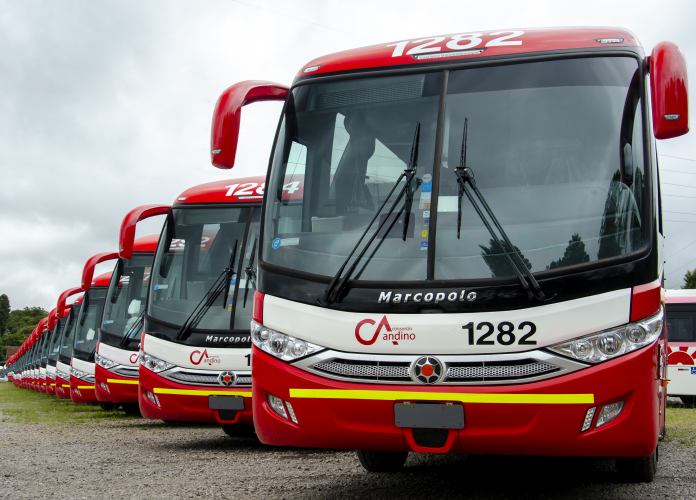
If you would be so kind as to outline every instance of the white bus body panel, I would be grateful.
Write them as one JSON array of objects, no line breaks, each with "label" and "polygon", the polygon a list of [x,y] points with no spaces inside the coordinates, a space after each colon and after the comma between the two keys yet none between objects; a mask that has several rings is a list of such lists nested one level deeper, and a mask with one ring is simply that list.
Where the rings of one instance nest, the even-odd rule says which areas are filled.
[{"label": "white bus body panel", "polygon": [[204,370],[215,370],[246,371],[250,370],[250,362],[251,348],[221,348],[189,346],[166,341],[146,334],[141,344],[144,352],[150,355],[180,367]]},{"label": "white bus body panel", "polygon": [[[341,351],[371,354],[491,354],[518,352],[536,349],[629,323],[631,302],[631,288],[548,305],[536,301],[537,306],[523,309],[492,312],[441,314],[373,314],[346,312],[303,304],[268,295],[264,297],[263,316],[264,326],[318,345]],[[518,345],[517,342],[507,346],[497,342],[493,345],[469,345],[468,332],[462,328],[470,322],[477,326],[486,321],[495,326],[507,321],[514,325],[517,341],[530,329],[519,325],[529,321],[535,325],[537,331],[531,338],[536,344]],[[389,332],[385,326],[375,335],[385,317],[389,325]],[[406,331],[408,338],[391,335]],[[482,329],[474,332],[476,339],[482,335]],[[497,329],[489,339],[496,339]]]}]

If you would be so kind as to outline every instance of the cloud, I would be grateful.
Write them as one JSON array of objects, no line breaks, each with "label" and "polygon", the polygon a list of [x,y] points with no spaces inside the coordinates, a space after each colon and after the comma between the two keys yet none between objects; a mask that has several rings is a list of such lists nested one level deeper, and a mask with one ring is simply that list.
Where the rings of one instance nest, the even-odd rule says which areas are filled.
[{"label": "cloud", "polygon": [[[661,39],[671,40],[683,47],[692,68],[696,67],[696,52],[690,20],[695,10],[689,2],[662,2],[661,10],[671,15],[654,16],[654,3],[591,1],[581,3],[503,1],[477,4],[449,1],[416,2],[332,1],[146,1],[0,1],[0,188],[0,293],[8,293],[14,308],[37,305],[50,309],[61,291],[77,284],[83,263],[93,253],[116,249],[118,227],[127,210],[145,203],[171,203],[181,191],[198,183],[265,172],[280,109],[276,102],[245,108],[238,165],[233,172],[215,170],[208,161],[210,119],[217,96],[228,86],[243,79],[265,79],[289,84],[299,68],[316,56],[369,44],[436,34],[521,26],[618,25],[633,30],[648,50]],[[666,221],[667,255],[689,245],[667,263],[671,287],[687,267],[696,265],[696,233],[673,217]],[[696,195],[696,176],[664,172],[663,178],[681,186],[663,186],[665,210],[696,214],[693,199],[673,196]],[[661,154],[696,159],[693,136],[659,143]],[[663,168],[696,172],[696,163],[663,157],[660,164]],[[161,222],[151,221],[143,227],[156,232]],[[684,215],[680,219],[696,222],[696,216]]]}]

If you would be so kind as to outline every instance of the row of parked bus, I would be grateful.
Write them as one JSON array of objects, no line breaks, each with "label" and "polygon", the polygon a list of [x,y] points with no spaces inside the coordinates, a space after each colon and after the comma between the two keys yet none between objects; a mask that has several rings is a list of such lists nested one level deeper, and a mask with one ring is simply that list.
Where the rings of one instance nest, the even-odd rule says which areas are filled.
[{"label": "row of parked bus", "polygon": [[[220,423],[228,434],[256,433],[263,444],[355,449],[364,468],[374,471],[400,470],[409,452],[616,457],[617,470],[633,481],[652,481],[657,467],[658,441],[664,434],[668,383],[688,401],[694,369],[693,311],[685,292],[676,293],[675,316],[665,321],[664,236],[656,141],[682,136],[689,130],[686,58],[675,44],[661,41],[648,56],[633,33],[620,28],[563,28],[461,33],[382,44],[317,58],[299,71],[291,87],[264,81],[245,81],[226,89],[215,106],[211,136],[211,162],[220,169],[234,167],[243,106],[260,100],[284,102],[265,177],[210,183],[182,192],[171,206],[140,206],[123,219],[118,252],[98,254],[86,262],[80,286],[64,291],[53,311],[10,361],[15,383],[79,401],[119,405],[150,418]],[[160,238],[133,239],[137,221],[159,214],[167,214]],[[95,265],[110,258],[116,261],[113,273],[93,277]],[[667,330],[674,330],[680,343],[668,346]]]}]

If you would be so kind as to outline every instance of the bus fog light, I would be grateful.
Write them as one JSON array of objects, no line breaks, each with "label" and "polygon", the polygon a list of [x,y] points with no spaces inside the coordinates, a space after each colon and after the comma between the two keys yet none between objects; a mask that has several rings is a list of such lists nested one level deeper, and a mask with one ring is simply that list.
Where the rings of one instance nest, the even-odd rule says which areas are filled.
[{"label": "bus fog light", "polygon": [[623,349],[623,339],[618,332],[605,332],[597,341],[597,347],[605,356],[614,356],[620,354]]},{"label": "bus fog light", "polygon": [[267,395],[267,400],[271,408],[279,415],[286,419],[288,419],[287,413],[281,399],[277,397],[270,395]]},{"label": "bus fog light", "polygon": [[610,422],[620,415],[623,409],[624,405],[624,401],[620,401],[602,407],[597,418],[597,422],[595,427],[598,428]]},{"label": "bus fog light", "polygon": [[74,387],[73,392],[74,392],[79,396],[77,397],[82,397],[80,392],[79,389],[75,388]]},{"label": "bus fog light", "polygon": [[286,407],[291,420],[296,424],[298,424],[298,420],[297,419],[293,408],[290,402],[286,401],[285,400],[285,405]]},{"label": "bus fog light", "polygon": [[591,426],[594,415],[596,411],[596,407],[593,407],[589,408],[586,414],[581,430],[581,432],[588,430]]},{"label": "bus fog light", "polygon": [[270,336],[269,342],[268,342],[270,350],[276,355],[282,355],[285,351],[287,347],[288,343],[288,337],[278,332],[273,332]]},{"label": "bus fog light", "polygon": [[146,391],[146,395],[147,399],[158,407],[161,407],[158,397],[153,393],[149,391]]},{"label": "bus fog light", "polygon": [[643,342],[647,336],[647,333],[644,328],[639,325],[631,327],[626,330],[626,336],[629,341],[635,344]]},{"label": "bus fog light", "polygon": [[99,382],[101,389],[108,393],[110,393],[109,389],[107,385],[108,384],[102,383],[104,382]]},{"label": "bus fog light", "polygon": [[575,357],[582,360],[589,359],[593,355],[594,351],[592,343],[586,339],[580,339],[572,344],[572,352]]}]

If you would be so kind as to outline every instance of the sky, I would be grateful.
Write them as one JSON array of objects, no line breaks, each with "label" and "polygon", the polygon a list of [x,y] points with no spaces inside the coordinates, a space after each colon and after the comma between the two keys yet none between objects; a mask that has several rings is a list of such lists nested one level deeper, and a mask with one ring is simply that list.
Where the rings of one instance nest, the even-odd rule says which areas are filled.
[{"label": "sky", "polygon": [[[506,1],[486,2],[440,1],[311,0],[103,1],[0,0],[0,293],[8,294],[13,310],[33,305],[52,310],[61,291],[78,285],[85,260],[95,253],[116,250],[121,219],[130,209],[147,203],[171,203],[184,189],[204,182],[265,173],[281,104],[259,103],[244,109],[236,167],[231,171],[214,169],[209,160],[210,123],[215,102],[222,91],[234,83],[251,78],[290,84],[296,72],[317,56],[357,47],[441,34],[497,29],[566,26],[620,26],[635,32],[647,53],[661,40],[676,42],[686,55],[690,68],[696,68],[696,40],[693,36],[694,2],[662,1],[657,9],[654,1]],[[684,137],[658,142],[665,224],[667,289],[680,287],[685,270],[696,268],[696,130]],[[139,223],[137,236],[160,232],[162,217]],[[114,263],[99,264],[97,273],[110,271]]]}]

